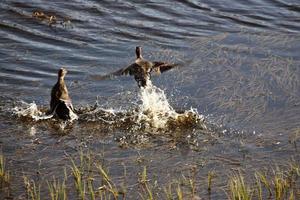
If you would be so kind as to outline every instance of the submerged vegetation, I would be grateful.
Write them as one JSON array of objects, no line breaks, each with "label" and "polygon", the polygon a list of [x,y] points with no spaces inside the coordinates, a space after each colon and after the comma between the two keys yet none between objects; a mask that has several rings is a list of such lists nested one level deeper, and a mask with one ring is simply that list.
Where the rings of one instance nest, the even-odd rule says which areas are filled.
[{"label": "submerged vegetation", "polygon": [[[146,165],[141,165],[141,171],[137,174],[128,174],[124,165],[124,173],[122,177],[113,177],[109,171],[109,166],[106,166],[102,159],[98,160],[91,152],[84,153],[81,149],[79,153],[79,159],[70,157],[68,167],[61,170],[61,178],[53,177],[49,179],[45,178],[39,180],[35,180],[27,175],[23,176],[25,195],[27,199],[34,200],[47,199],[56,200],[79,199],[88,199],[92,200],[99,199],[111,200],[139,198],[147,200],[162,199],[170,200],[177,199],[201,199],[201,196],[214,196],[216,192],[224,192],[227,199],[234,200],[240,200],[269,199],[282,200],[284,199],[295,200],[300,198],[300,163],[292,162],[286,167],[282,168],[276,167],[272,170],[264,171],[257,170],[253,175],[245,175],[248,173],[241,171],[244,169],[233,170],[230,176],[226,177],[222,177],[221,181],[228,182],[221,189],[216,186],[212,187],[212,185],[218,185],[217,174],[216,170],[208,172],[207,181],[200,179],[197,175],[199,168],[192,166],[187,175],[182,174],[181,177],[175,178],[164,183],[159,183],[155,177],[149,173]],[[135,185],[128,185],[126,179],[131,176],[137,177]],[[209,193],[205,194],[201,193],[201,187],[205,188],[205,182],[207,185],[206,189]],[[1,155],[1,167],[3,167],[4,159]],[[3,168],[1,168],[1,175],[3,175]],[[1,176],[2,179],[8,176]]]}]

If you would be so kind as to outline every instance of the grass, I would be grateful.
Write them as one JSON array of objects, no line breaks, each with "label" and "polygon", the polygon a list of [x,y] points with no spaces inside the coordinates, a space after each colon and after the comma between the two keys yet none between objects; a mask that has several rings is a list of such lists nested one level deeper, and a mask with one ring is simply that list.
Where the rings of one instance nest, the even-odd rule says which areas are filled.
[{"label": "grass", "polygon": [[[76,165],[74,160],[72,158],[71,160],[72,164],[71,169],[74,180],[75,186],[78,194],[82,200],[86,199],[85,198],[85,183],[83,179],[83,168]],[[82,161],[81,163],[83,163]]]},{"label": "grass", "polygon": [[29,178],[25,176],[23,177],[26,193],[27,191],[27,199],[34,200],[41,200],[40,190],[41,186],[40,185],[36,185],[35,181],[33,180],[27,179]]},{"label": "grass", "polygon": [[234,173],[229,180],[230,195],[230,199],[235,200],[251,200],[252,198],[252,191],[249,185],[245,183],[245,181],[243,176],[239,171],[238,173]]},{"label": "grass", "polygon": [[153,191],[152,193],[151,186],[150,188],[148,181],[149,183],[147,172],[147,168],[145,165],[141,174],[140,172],[139,184],[140,183],[143,189],[143,194],[140,193],[140,195],[142,199],[153,200],[154,198]]},{"label": "grass", "polygon": [[108,171],[103,168],[103,166],[98,164],[97,166],[96,166],[99,171],[99,173],[101,176],[103,180],[103,185],[100,187],[106,190],[110,193],[111,193],[114,199],[117,200],[119,195],[119,191],[118,189],[113,182],[110,177]]},{"label": "grass", "polygon": [[216,175],[215,171],[209,171],[208,173],[207,188],[207,189],[210,194],[212,186],[212,181],[213,179]]},{"label": "grass", "polygon": [[6,166],[5,159],[3,155],[1,153],[0,156],[0,184],[2,188],[5,185],[9,184],[10,180],[10,175],[8,170],[7,172]]},{"label": "grass", "polygon": [[54,177],[52,181],[47,181],[47,183],[51,199],[52,200],[67,200],[67,188],[66,183],[67,179],[66,168],[64,171],[65,177],[61,184],[60,181]]},{"label": "grass", "polygon": [[[132,196],[139,195],[139,199],[149,200],[162,199],[170,200],[199,199],[202,193],[196,193],[203,189],[209,192],[209,197],[213,191],[217,191],[217,186],[212,190],[212,183],[217,174],[215,170],[209,171],[207,175],[207,181],[197,178],[197,167],[193,166],[189,171],[188,177],[183,175],[169,183],[158,184],[158,181],[152,181],[149,177],[148,170],[145,165],[137,177],[137,184],[132,191],[132,186],[126,186],[113,178],[108,169],[101,163],[94,159],[90,153],[85,154],[80,152],[77,165],[75,158],[70,158],[70,167],[62,170],[63,177],[62,180],[53,176],[50,180],[45,179],[41,179],[37,182],[27,176],[23,176],[24,185],[26,196],[28,200],[39,200],[43,199],[60,200],[74,199],[75,195],[77,199],[104,200],[120,200],[131,199]],[[297,162],[293,161],[284,169],[277,167],[273,170],[267,171],[257,171],[251,176],[245,176],[239,171],[231,174],[227,179],[228,184],[225,189],[227,195],[227,199],[234,200],[260,200],[267,199],[282,200],[286,199],[291,200],[295,200],[300,198],[300,186],[299,182],[300,174],[300,166]],[[1,155],[1,176],[5,177],[5,159]],[[127,172],[124,168],[124,176],[132,176]],[[68,176],[74,177],[68,180]],[[133,193],[128,194],[129,190]]]}]

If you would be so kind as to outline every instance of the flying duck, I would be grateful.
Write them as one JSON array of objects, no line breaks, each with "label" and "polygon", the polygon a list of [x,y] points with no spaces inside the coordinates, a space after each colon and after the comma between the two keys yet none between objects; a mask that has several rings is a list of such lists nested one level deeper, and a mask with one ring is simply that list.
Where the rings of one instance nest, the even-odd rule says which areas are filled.
[{"label": "flying duck", "polygon": [[173,68],[174,67],[178,65],[176,64],[158,61],[153,62],[146,60],[142,57],[142,48],[138,46],[136,48],[136,61],[127,67],[119,70],[109,75],[117,76],[122,75],[133,75],[138,84],[140,88],[146,86],[151,77],[151,72],[155,72],[159,74]]},{"label": "flying duck", "polygon": [[58,72],[58,78],[57,82],[53,87],[51,92],[50,109],[50,113],[56,116],[61,119],[65,120],[69,120],[74,118],[74,116],[78,117],[77,116],[74,112],[73,106],[64,80],[66,73],[67,75],[67,71],[65,68],[61,68]]}]

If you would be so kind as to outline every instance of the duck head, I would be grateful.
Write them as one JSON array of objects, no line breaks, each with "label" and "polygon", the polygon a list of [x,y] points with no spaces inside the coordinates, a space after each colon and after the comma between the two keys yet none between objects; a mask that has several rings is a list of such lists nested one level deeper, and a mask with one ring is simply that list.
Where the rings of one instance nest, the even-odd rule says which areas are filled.
[{"label": "duck head", "polygon": [[140,58],[142,58],[142,48],[139,46],[137,46],[136,49],[136,55],[137,59]]},{"label": "duck head", "polygon": [[33,14],[34,17],[43,17],[46,15],[41,11],[34,11]]},{"label": "duck head", "polygon": [[58,78],[59,80],[63,80],[66,74],[67,74],[67,70],[65,68],[61,68],[58,72]]}]

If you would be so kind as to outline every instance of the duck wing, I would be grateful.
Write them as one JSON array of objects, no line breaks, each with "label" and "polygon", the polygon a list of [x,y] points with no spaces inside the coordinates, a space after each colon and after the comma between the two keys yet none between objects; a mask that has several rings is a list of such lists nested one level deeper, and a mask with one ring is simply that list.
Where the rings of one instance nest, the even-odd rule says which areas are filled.
[{"label": "duck wing", "polygon": [[151,63],[153,64],[152,68],[152,72],[153,71],[157,74],[159,74],[169,70],[179,65],[174,63],[170,63],[164,62],[156,61]]},{"label": "duck wing", "polygon": [[134,71],[139,67],[138,64],[134,63],[124,68],[122,68],[114,72],[104,75],[91,75],[90,77],[94,80],[103,80],[110,79],[116,76],[130,75],[134,75]]},{"label": "duck wing", "polygon": [[127,75],[134,75],[134,71],[139,67],[139,65],[135,63],[132,64],[127,67],[121,69],[115,72],[111,73],[112,76],[116,76]]}]

